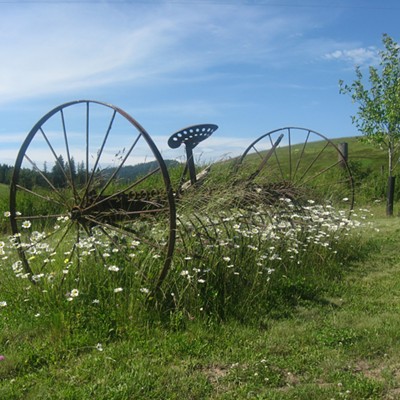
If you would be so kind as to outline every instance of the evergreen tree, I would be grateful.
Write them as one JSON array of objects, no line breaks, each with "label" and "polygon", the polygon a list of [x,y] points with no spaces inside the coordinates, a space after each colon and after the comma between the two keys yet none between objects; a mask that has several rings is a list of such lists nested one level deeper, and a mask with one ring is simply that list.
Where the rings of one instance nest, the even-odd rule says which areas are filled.
[{"label": "evergreen tree", "polygon": [[60,155],[57,159],[57,160],[52,169],[51,174],[51,180],[53,184],[56,188],[61,188],[66,187],[67,181],[65,174],[65,164],[62,155]]}]

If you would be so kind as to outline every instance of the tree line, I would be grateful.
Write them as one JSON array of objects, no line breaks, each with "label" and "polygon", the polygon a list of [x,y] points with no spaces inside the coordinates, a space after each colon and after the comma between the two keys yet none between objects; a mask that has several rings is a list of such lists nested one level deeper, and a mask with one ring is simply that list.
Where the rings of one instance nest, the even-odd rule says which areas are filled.
[{"label": "tree line", "polygon": [[[85,183],[86,175],[86,170],[83,162],[76,163],[73,157],[70,162],[66,162],[60,154],[55,163],[49,171],[46,160],[44,163],[43,167],[40,171],[36,169],[26,168],[21,168],[19,172],[18,184],[30,190],[36,186],[49,187],[49,183],[57,188],[62,188],[67,186],[69,180],[73,180],[76,185],[83,184]],[[11,183],[14,167],[4,164],[0,164],[0,183],[8,185]]]},{"label": "tree line", "polygon": [[[59,156],[56,162],[49,171],[45,161],[41,170],[26,168],[21,168],[19,173],[18,184],[30,190],[37,186],[48,188],[52,185],[56,188],[63,188],[68,186],[68,181],[73,181],[77,187],[86,183],[87,173],[84,161],[77,163],[72,156],[69,162],[64,160],[62,156]],[[158,165],[157,161],[149,161],[151,162],[142,163],[132,166],[124,166],[119,170],[116,178],[120,181],[129,182],[147,174],[157,169]],[[5,164],[0,164],[0,183],[10,185],[13,174],[13,167]],[[109,179],[115,171],[115,167],[96,171],[95,178],[99,182]],[[178,161],[172,160],[165,160],[166,165],[170,168],[179,165]]]}]

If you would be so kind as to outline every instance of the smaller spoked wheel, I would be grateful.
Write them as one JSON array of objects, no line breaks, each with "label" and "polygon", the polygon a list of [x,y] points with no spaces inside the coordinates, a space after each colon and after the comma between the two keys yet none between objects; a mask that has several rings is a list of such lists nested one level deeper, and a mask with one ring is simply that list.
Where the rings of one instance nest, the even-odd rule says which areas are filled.
[{"label": "smaller spoked wheel", "polygon": [[333,206],[339,210],[351,211],[354,204],[354,187],[352,175],[347,162],[336,144],[321,134],[309,129],[294,127],[287,127],[268,132],[251,143],[234,165],[234,171],[238,179],[260,187],[272,195],[287,197],[300,203],[315,203]]},{"label": "smaller spoked wheel", "polygon": [[[148,283],[158,288],[169,269],[175,241],[175,203],[166,165],[150,136],[138,122],[121,109],[109,104],[88,100],[80,100],[64,104],[55,108],[38,121],[29,133],[17,156],[10,191],[10,216],[13,235],[20,258],[20,264],[30,278],[36,281],[47,275],[56,276],[76,270],[78,276],[84,265],[91,264],[112,271],[131,269],[132,273],[142,275],[144,284]],[[154,259],[158,262],[158,274],[154,272]]]}]

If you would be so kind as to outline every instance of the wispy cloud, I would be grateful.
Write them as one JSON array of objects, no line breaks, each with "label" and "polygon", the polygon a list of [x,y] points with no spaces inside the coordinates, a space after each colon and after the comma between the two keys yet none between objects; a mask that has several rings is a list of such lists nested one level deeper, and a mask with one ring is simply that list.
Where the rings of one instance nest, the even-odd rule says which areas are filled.
[{"label": "wispy cloud", "polygon": [[156,53],[160,47],[165,46],[168,39],[163,33],[168,27],[161,21],[137,24],[136,29],[131,29],[125,24],[118,25],[118,13],[112,10],[108,14],[105,9],[101,14],[91,15],[87,8],[76,6],[54,6],[41,4],[41,6],[31,6],[26,9],[18,8],[15,14],[3,13],[1,17],[0,45],[2,62],[0,66],[0,98],[5,99],[12,99],[93,86],[123,79],[117,72],[121,69],[130,65],[134,74],[139,77],[144,73],[146,61],[151,53]]},{"label": "wispy cloud", "polygon": [[367,64],[375,63],[378,59],[378,50],[374,47],[370,47],[364,48],[361,47],[357,48],[340,50],[336,50],[324,55],[325,60],[333,60],[344,61],[352,64],[361,66]]},{"label": "wispy cloud", "polygon": [[230,64],[277,63],[279,54],[289,53],[294,40],[301,40],[293,32],[302,30],[305,23],[304,17],[281,15],[273,10],[248,7],[193,4],[189,7],[161,4],[156,9],[145,5],[124,3],[120,5],[103,3],[92,4],[50,4],[46,3],[2,5],[0,16],[0,102],[94,87],[124,82],[133,82],[139,85],[162,79],[182,79],[195,76],[207,76],[212,79],[218,66]]}]

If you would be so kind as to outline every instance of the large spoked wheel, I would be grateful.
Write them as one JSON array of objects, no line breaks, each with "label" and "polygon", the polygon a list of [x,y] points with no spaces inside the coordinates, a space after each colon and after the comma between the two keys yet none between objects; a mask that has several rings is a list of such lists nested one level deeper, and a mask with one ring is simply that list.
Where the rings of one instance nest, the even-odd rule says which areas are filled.
[{"label": "large spoked wheel", "polygon": [[352,210],[354,203],[354,187],[352,175],[347,162],[337,146],[330,140],[321,134],[309,129],[294,127],[287,127],[268,132],[252,142],[235,164],[234,170],[240,180],[249,182],[264,188],[268,191],[277,193],[295,200],[317,202],[324,205],[328,204],[342,210]]},{"label": "large spoked wheel", "polygon": [[[97,265],[112,268],[123,263],[143,275],[143,280],[150,279],[155,288],[160,286],[170,266],[175,240],[176,217],[174,199],[167,168],[156,146],[149,135],[140,124],[124,111],[112,105],[90,100],[80,100],[67,103],[55,108],[38,121],[29,133],[17,156],[10,191],[10,215],[12,231],[23,269],[33,281],[48,273],[57,274],[59,269],[72,268],[79,269],[91,259]],[[146,264],[158,260],[160,267],[158,277],[146,270]]]}]

